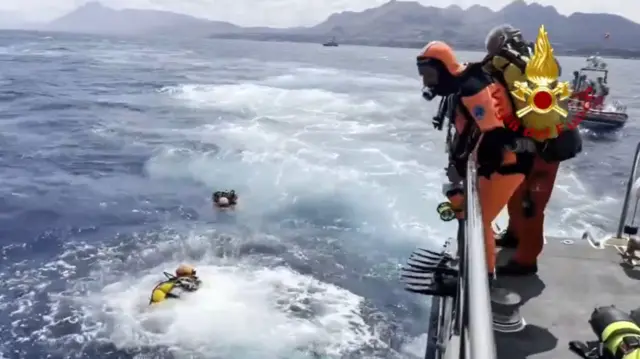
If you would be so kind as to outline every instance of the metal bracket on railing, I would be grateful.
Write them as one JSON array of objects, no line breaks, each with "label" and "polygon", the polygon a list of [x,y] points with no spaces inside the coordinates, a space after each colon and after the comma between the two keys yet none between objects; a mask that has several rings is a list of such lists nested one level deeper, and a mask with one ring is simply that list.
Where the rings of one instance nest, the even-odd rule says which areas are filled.
[{"label": "metal bracket on railing", "polygon": [[449,297],[454,297],[457,289],[458,277],[457,259],[450,253],[449,249],[451,241],[447,241],[444,245],[441,252],[436,252],[422,248],[418,248],[412,253],[407,262],[406,266],[402,268],[401,276],[406,286],[405,289],[410,292],[415,293],[432,296]]},{"label": "metal bracket on railing", "polygon": [[633,162],[627,185],[621,213],[615,238],[622,238],[623,233],[625,228],[631,195],[633,191],[633,186],[636,180],[637,176],[637,169],[638,163],[640,159],[640,143],[638,143],[634,156]]},{"label": "metal bracket on railing", "polygon": [[[640,187],[636,183],[637,179],[638,165],[640,161],[640,143],[638,143],[636,148],[623,202],[618,224],[617,232],[613,235],[605,236],[599,239],[595,239],[589,231],[585,231],[582,236],[582,240],[587,240],[594,248],[603,249],[609,247],[614,247],[622,257],[624,264],[634,267],[640,264],[640,240],[638,226],[633,223],[627,225],[627,218],[632,195],[636,192],[640,191]],[[640,193],[635,194],[640,200]],[[638,206],[638,200],[636,200],[636,211]],[[634,218],[636,214],[634,210],[633,214]]]},{"label": "metal bracket on railing", "polygon": [[636,237],[630,238],[624,251],[620,253],[624,264],[632,268],[640,265],[640,238]]}]

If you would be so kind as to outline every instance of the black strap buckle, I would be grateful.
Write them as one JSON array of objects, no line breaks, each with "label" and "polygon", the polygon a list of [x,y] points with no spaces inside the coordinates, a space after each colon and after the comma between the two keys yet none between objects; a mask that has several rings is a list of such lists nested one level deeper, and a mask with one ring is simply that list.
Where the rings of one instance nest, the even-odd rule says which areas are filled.
[{"label": "black strap buckle", "polygon": [[635,336],[627,336],[622,339],[622,342],[618,346],[616,353],[616,358],[621,359],[628,354],[640,348],[640,341],[639,337]]},{"label": "black strap buckle", "polygon": [[601,344],[597,342],[586,342],[588,343],[577,341],[571,341],[569,344],[569,349],[573,352],[579,356],[584,359],[601,359]]}]

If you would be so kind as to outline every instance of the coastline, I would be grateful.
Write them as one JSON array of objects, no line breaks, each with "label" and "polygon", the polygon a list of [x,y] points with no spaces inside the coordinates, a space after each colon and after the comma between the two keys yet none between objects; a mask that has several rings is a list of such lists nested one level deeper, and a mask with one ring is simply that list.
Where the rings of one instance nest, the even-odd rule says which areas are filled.
[{"label": "coastline", "polygon": [[[242,40],[266,42],[299,43],[316,44],[320,46],[329,39],[326,35],[308,34],[259,33],[215,33],[197,37],[208,39]],[[629,59],[640,59],[640,49],[585,47],[579,48],[571,48],[560,45],[555,45],[554,50],[556,54],[563,56],[582,57],[594,55],[604,56],[608,58]],[[355,39],[345,39],[338,41],[340,45],[348,45],[378,47],[397,48],[420,49],[426,44],[427,40],[377,40],[366,38],[359,38]],[[113,34],[37,29],[0,29],[0,32],[36,33],[44,34],[59,33],[81,35],[91,35],[109,37],[132,37],[136,38],[153,37],[174,37],[182,38],[186,37],[173,34],[157,34],[135,35]],[[481,52],[485,51],[483,44],[460,41],[451,41],[450,44],[460,51],[474,51]]]},{"label": "coastline", "polygon": [[[320,47],[326,40],[325,37],[314,35],[294,35],[254,33],[246,34],[231,33],[229,34],[214,34],[207,37],[214,39],[247,40],[267,42],[317,43]],[[567,56],[587,56],[596,55],[605,56],[609,58],[632,59],[640,59],[640,49],[596,48],[564,48],[559,46],[553,49],[558,55]],[[427,43],[422,40],[418,41],[414,40],[382,40],[360,39],[345,39],[339,42],[340,45],[349,45],[396,48],[405,48],[418,49],[423,47]],[[468,43],[452,41],[451,45],[462,51],[485,51],[484,47]]]}]

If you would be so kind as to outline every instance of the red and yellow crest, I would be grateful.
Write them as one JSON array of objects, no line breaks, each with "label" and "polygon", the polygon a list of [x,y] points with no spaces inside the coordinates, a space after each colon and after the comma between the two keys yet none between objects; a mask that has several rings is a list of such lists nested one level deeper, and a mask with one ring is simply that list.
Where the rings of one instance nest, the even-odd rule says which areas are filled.
[{"label": "red and yellow crest", "polygon": [[549,40],[543,24],[540,29],[536,40],[534,54],[529,61],[525,70],[526,82],[514,82],[515,89],[511,93],[517,99],[528,104],[527,106],[517,111],[516,115],[520,118],[533,111],[540,114],[544,114],[554,111],[563,117],[567,117],[568,112],[557,104],[557,102],[567,100],[571,95],[570,86],[568,82],[558,82],[559,72],[559,67],[553,55],[553,49]]}]

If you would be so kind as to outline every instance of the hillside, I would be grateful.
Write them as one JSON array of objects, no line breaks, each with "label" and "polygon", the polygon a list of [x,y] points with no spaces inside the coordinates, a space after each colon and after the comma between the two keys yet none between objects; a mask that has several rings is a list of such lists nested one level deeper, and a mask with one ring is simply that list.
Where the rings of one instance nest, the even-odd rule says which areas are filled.
[{"label": "hillside", "polygon": [[[517,0],[498,11],[476,5],[464,10],[456,5],[442,8],[421,5],[417,2],[392,0],[386,4],[360,12],[343,12],[334,14],[314,27],[282,29],[260,28],[243,28],[227,22],[213,21],[165,11],[128,9],[116,10],[104,6],[97,2],[91,2],[52,22],[46,26],[46,30],[109,34],[144,35],[170,34],[177,36],[251,39],[265,41],[321,42],[335,36],[340,43],[382,46],[419,47],[434,39],[445,40],[460,48],[469,49],[482,49],[486,33],[497,24],[509,23],[521,28],[526,36],[532,41],[541,23],[545,25],[558,51],[564,53],[590,53],[596,51],[606,54],[628,57],[640,55],[640,43],[634,40],[640,38],[640,25],[618,15],[577,13],[567,16],[559,14],[554,7],[535,4],[528,5],[522,0]],[[612,35],[605,40],[605,33]]]},{"label": "hillside", "polygon": [[242,29],[230,23],[196,18],[191,16],[164,11],[131,9],[117,10],[104,6],[97,2],[90,2],[46,25],[45,30],[71,32],[107,34],[136,35],[166,33],[182,33],[192,35],[206,35],[219,32],[229,33]]},{"label": "hillside", "polygon": [[[635,39],[640,38],[640,25],[620,16],[608,14],[595,14],[575,13],[569,16],[560,15],[554,7],[535,4],[528,5],[522,0],[517,0],[498,11],[494,12],[488,8],[476,5],[464,10],[457,6],[442,8],[424,6],[416,2],[391,1],[381,6],[360,12],[344,12],[331,15],[327,20],[313,27],[290,32],[279,37],[295,41],[302,39],[320,41],[334,36],[344,43],[357,43],[370,45],[405,46],[418,46],[434,39],[446,40],[464,48],[477,48],[482,46],[486,35],[490,29],[499,24],[509,23],[521,28],[526,36],[534,37],[541,23],[545,25],[554,44],[565,51],[584,49],[614,49],[640,51],[640,44]],[[274,39],[274,34],[254,34],[254,38]],[[608,40],[603,36],[607,33],[612,34]]]}]

